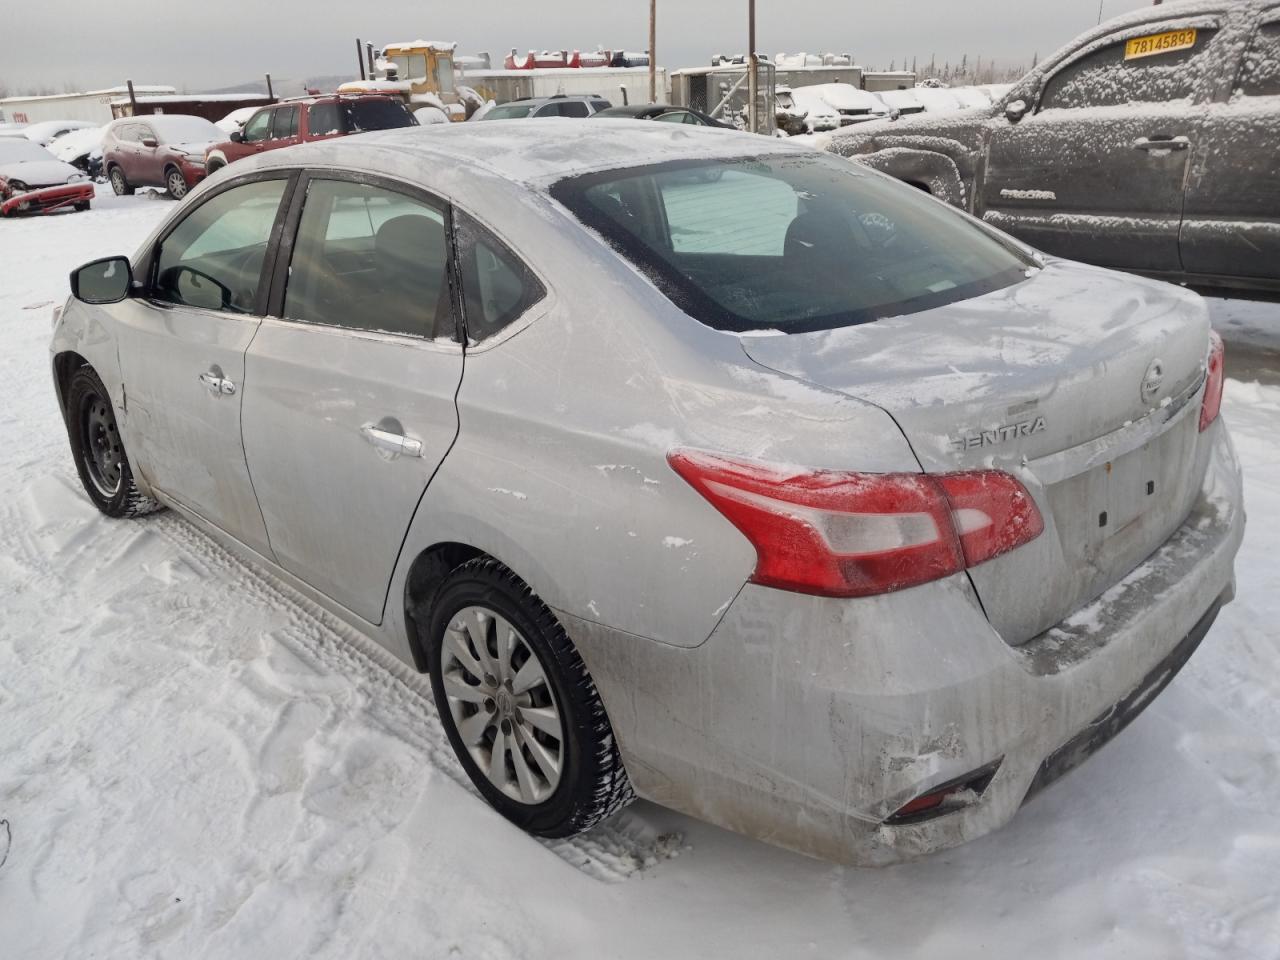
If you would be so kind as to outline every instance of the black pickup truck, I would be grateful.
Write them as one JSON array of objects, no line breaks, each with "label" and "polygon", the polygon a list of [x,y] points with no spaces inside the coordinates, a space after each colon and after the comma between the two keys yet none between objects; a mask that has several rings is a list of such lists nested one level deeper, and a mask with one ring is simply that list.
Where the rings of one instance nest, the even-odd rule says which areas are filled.
[{"label": "black pickup truck", "polygon": [[832,134],[826,147],[916,185],[1051,254],[1193,283],[1280,290],[1280,0],[1193,0],[1151,7],[1113,19],[1075,40],[1031,71],[991,108],[873,123]]}]

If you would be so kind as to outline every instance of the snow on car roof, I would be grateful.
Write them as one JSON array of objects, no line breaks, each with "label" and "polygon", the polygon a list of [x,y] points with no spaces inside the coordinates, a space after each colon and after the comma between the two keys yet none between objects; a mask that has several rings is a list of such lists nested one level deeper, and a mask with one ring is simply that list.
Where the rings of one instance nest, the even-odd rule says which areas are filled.
[{"label": "snow on car roof", "polygon": [[681,159],[749,156],[809,152],[813,149],[780,140],[732,130],[686,125],[645,124],[629,119],[599,119],[588,123],[577,120],[551,118],[533,123],[517,120],[415,127],[367,133],[357,137],[301,145],[286,151],[269,151],[254,159],[256,166],[291,166],[313,164],[360,166],[360,152],[383,150],[450,163],[481,167],[503,179],[539,187],[567,176]]}]

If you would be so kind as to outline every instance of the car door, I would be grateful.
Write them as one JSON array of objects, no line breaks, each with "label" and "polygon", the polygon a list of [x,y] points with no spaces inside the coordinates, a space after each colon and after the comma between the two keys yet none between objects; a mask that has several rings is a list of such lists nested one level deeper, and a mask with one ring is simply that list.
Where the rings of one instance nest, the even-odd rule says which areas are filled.
[{"label": "car door", "polygon": [[270,141],[266,144],[267,148],[272,149],[288,146],[300,142],[299,133],[299,123],[300,107],[296,104],[277,107],[272,118]]},{"label": "car door", "polygon": [[1180,238],[1182,263],[1187,273],[1280,281],[1280,179],[1276,173],[1280,147],[1280,4],[1266,10],[1250,32],[1238,70],[1224,87],[1221,100],[1203,119],[1203,135],[1193,155]]},{"label": "car door", "polygon": [[253,115],[246,123],[242,131],[242,140],[238,145],[237,158],[253,155],[264,150],[272,132],[272,119],[275,108],[266,108]]},{"label": "car door", "polygon": [[392,181],[327,173],[307,177],[299,191],[285,236],[289,269],[279,269],[272,302],[280,306],[262,325],[248,352],[246,374],[253,387],[246,395],[243,416],[245,454],[275,556],[283,567],[370,623],[379,623],[398,550],[419,500],[457,434],[458,422],[454,400],[463,372],[463,351],[458,337],[448,207],[439,200]]},{"label": "car door", "polygon": [[990,222],[1051,253],[1102,265],[1158,272],[1180,270],[1179,237],[1187,162],[1198,120],[1207,111],[1203,82],[1213,62],[1226,55],[1219,41],[1216,16],[1157,21],[1125,29],[1087,44],[1051,71],[1030,111],[1016,123],[1003,117],[993,120],[981,193],[982,216]]},{"label": "car door", "polygon": [[137,130],[138,140],[136,147],[136,174],[130,176],[130,181],[135,185],[160,185],[164,183],[163,162],[158,134],[152,125],[145,123],[140,123]]},{"label": "car door", "polygon": [[265,306],[271,256],[283,219],[283,203],[291,180],[278,172],[238,180],[206,195],[165,230],[138,270],[146,285],[145,295],[122,302],[120,358],[128,413],[141,444],[135,459],[147,482],[260,553],[270,556],[269,540],[247,471],[241,436],[241,407],[246,391],[244,353],[258,329]]}]

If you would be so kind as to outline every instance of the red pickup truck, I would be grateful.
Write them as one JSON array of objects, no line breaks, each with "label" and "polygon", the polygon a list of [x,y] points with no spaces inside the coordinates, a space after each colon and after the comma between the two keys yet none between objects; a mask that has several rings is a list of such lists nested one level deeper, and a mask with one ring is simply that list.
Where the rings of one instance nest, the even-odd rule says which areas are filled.
[{"label": "red pickup truck", "polygon": [[371,131],[416,125],[417,121],[401,98],[383,95],[356,94],[321,96],[283,102],[260,109],[247,120],[242,130],[232,133],[230,140],[212,145],[205,154],[206,168],[209,174],[239,159],[265,151],[302,143]]}]

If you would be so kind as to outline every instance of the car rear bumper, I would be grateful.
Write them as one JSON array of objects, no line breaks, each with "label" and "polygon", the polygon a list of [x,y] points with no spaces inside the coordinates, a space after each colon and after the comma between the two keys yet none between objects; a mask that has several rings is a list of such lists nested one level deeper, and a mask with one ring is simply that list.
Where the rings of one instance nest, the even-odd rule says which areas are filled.
[{"label": "car rear bumper", "polygon": [[[749,584],[740,592],[707,642],[694,649],[677,649],[564,617],[602,694],[634,785],[641,796],[751,836],[824,858],[870,866],[906,859],[975,839],[1007,822],[1030,794],[1077,764],[1121,730],[1181,668],[1234,588],[1233,562],[1245,528],[1239,469],[1222,419],[1211,426],[1212,450],[1199,497],[1186,521],[1152,556],[1095,601],[1024,646],[1009,647],[992,628],[963,574],[888,595],[851,601],[802,596]],[[939,815],[889,825],[885,822],[911,799],[995,765],[995,771],[974,801]]]}]

